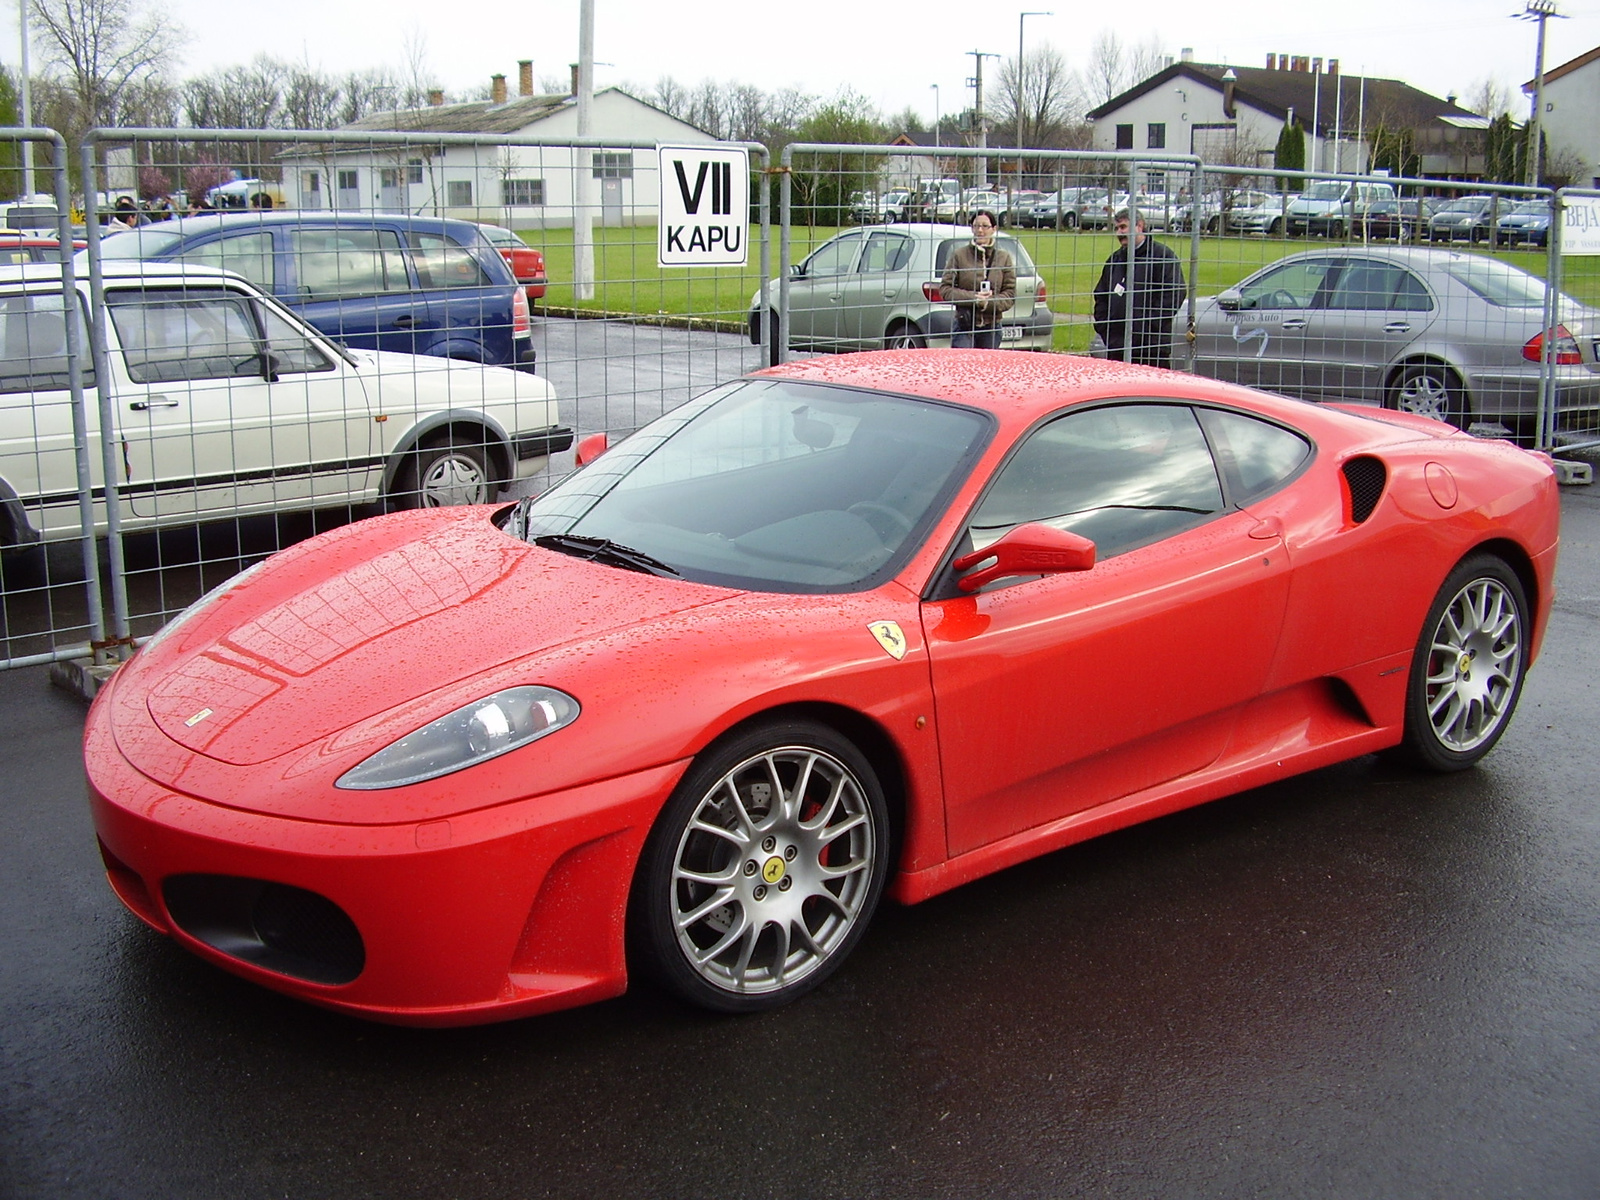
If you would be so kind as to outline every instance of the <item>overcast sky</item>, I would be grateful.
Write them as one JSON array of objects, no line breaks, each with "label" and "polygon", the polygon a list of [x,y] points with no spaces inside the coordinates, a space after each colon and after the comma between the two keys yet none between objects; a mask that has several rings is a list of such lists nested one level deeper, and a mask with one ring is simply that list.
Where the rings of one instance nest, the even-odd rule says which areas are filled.
[{"label": "overcast sky", "polygon": [[[946,114],[971,105],[972,49],[1015,57],[1020,12],[1042,2],[1005,5],[924,0],[919,4],[873,4],[828,0],[791,5],[725,0],[596,0],[596,83],[650,86],[667,74],[689,85],[707,78],[753,84],[769,92],[789,85],[826,98],[846,87],[865,95],[887,117],[911,105],[931,121],[936,97]],[[1263,67],[1268,52],[1339,58],[1344,72],[1402,79],[1433,94],[1470,96],[1479,80],[1492,77],[1513,90],[1533,75],[1537,26],[1511,17],[1524,0],[1340,0],[1332,4],[1251,0],[1141,0],[1124,6],[1138,21],[1119,30],[1124,42],[1139,43],[1156,34],[1167,54],[1192,46],[1197,60]],[[577,53],[577,0],[516,4],[483,0],[387,0],[382,5],[352,0],[273,0],[250,6],[207,0],[160,0],[190,34],[179,74],[196,74],[264,52],[336,73],[380,65],[403,66],[409,42],[420,43],[437,84],[464,91],[501,72],[515,89],[518,59],[533,58],[536,78],[566,78]],[[1055,13],[1026,20],[1027,46],[1051,42],[1075,68],[1083,68],[1097,31],[1114,25],[1119,4],[1073,5],[1054,0]],[[1600,44],[1600,0],[1561,2],[1570,19],[1549,20],[1546,65],[1551,68]],[[3,58],[17,62],[16,0],[3,0],[11,16]]]}]

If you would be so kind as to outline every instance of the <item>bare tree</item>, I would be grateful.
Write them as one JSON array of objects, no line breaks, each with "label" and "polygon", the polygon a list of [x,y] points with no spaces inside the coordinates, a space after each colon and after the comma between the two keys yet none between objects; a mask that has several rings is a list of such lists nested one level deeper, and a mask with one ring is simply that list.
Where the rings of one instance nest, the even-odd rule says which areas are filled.
[{"label": "bare tree", "polygon": [[1511,92],[1501,81],[1491,77],[1484,77],[1475,83],[1468,92],[1465,106],[1468,110],[1493,120],[1501,116],[1512,112]]},{"label": "bare tree", "polygon": [[338,122],[341,94],[338,85],[325,76],[304,67],[295,67],[290,69],[284,85],[282,108],[286,127],[300,129],[332,129]]},{"label": "bare tree", "polygon": [[1126,46],[1115,31],[1102,29],[1091,45],[1086,73],[1088,90],[1097,102],[1103,103],[1164,67],[1165,49],[1156,34],[1136,45]]},{"label": "bare tree", "polygon": [[647,97],[654,105],[675,118],[686,119],[690,101],[688,89],[677,80],[669,76],[663,76],[657,82],[654,89]]},{"label": "bare tree", "polygon": [[283,94],[291,72],[287,64],[265,55],[259,55],[249,63],[229,67],[186,81],[180,89],[189,125],[199,128],[265,129],[282,126],[283,122]]},{"label": "bare tree", "polygon": [[161,75],[186,35],[162,8],[147,5],[144,0],[23,0],[31,5],[36,43],[48,62],[62,71],[77,107],[74,129],[113,124],[122,119],[124,100],[129,90],[138,82]]}]

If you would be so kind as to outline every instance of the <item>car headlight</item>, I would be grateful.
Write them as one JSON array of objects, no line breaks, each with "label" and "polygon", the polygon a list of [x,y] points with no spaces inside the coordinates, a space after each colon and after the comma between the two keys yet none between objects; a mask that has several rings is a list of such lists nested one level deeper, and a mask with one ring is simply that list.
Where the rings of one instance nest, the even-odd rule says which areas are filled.
[{"label": "car headlight", "polygon": [[468,704],[398,739],[342,775],[335,786],[350,790],[376,790],[404,786],[443,776],[489,760],[519,748],[571,724],[581,712],[576,699],[556,689],[537,685],[510,688]]}]

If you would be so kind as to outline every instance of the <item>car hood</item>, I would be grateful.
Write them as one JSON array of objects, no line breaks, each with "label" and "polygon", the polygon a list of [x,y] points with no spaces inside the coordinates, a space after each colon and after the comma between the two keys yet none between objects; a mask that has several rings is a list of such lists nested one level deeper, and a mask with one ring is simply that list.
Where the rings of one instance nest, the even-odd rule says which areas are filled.
[{"label": "car hood", "polygon": [[435,356],[349,348],[345,352],[366,384],[375,406],[384,407],[386,388],[407,401],[413,396],[479,409],[485,401],[511,399],[554,399],[554,389],[543,377],[524,371]]},{"label": "car hood", "polygon": [[492,525],[488,507],[446,512],[411,513],[361,522],[279,554],[245,583],[183,620],[172,634],[158,638],[129,665],[146,690],[148,714],[167,737],[194,752],[234,765],[254,765],[324,739],[346,727],[534,653],[740,595],[735,591],[597,566],[515,540]]}]

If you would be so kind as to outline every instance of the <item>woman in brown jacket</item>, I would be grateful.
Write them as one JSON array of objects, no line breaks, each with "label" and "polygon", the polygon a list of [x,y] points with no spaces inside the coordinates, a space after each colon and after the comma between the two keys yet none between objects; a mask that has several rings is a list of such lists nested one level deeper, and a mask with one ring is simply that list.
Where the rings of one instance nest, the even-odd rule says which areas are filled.
[{"label": "woman in brown jacket", "polygon": [[955,302],[955,327],[951,345],[956,348],[1000,348],[1000,317],[1013,306],[1015,298],[1015,267],[1010,254],[994,245],[998,222],[990,210],[977,210],[972,219],[973,242],[954,249],[941,276],[941,293],[944,300]]}]

